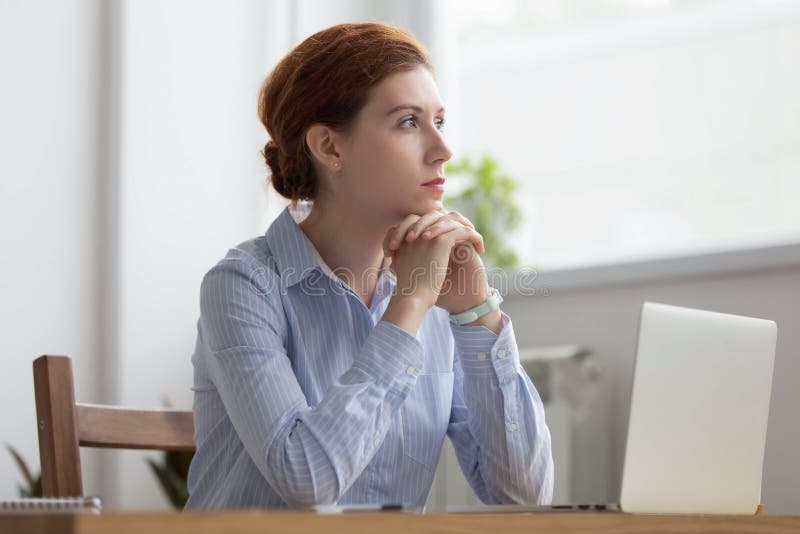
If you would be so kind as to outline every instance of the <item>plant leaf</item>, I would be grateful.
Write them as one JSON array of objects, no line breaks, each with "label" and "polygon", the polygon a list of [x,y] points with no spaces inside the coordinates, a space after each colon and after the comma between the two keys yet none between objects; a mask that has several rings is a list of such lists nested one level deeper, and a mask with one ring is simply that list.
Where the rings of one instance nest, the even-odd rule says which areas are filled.
[{"label": "plant leaf", "polygon": [[4,443],[5,448],[9,451],[18,467],[22,473],[30,490],[34,488],[35,484],[34,479],[26,463],[20,454],[8,443]]},{"label": "plant leaf", "polygon": [[185,481],[173,470],[171,470],[167,464],[159,464],[154,460],[148,457],[147,461],[158,480],[162,489],[169,500],[174,509],[182,509],[185,505],[188,499],[188,491]]}]

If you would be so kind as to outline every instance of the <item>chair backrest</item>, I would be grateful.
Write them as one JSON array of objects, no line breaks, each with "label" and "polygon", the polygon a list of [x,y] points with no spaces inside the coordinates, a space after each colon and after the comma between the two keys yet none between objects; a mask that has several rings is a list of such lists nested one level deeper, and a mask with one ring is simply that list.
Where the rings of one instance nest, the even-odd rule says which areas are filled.
[{"label": "chair backrest", "polygon": [[83,446],[105,448],[166,450],[171,451],[195,451],[193,439],[194,427],[192,412],[167,409],[140,410],[113,406],[75,403],[71,361],[70,357],[45,355],[34,360],[33,365],[43,496],[48,497],[83,496],[79,447]]}]

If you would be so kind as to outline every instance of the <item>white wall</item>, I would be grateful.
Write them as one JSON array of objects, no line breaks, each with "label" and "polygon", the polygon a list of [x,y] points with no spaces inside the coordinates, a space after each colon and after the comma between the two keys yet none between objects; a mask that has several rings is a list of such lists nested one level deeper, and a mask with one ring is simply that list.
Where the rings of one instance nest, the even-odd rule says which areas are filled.
[{"label": "white wall", "polygon": [[[174,2],[124,1],[124,35],[122,47],[122,122],[120,192],[119,369],[119,402],[129,406],[159,406],[166,394],[176,407],[190,409],[192,374],[190,358],[195,344],[199,284],[204,275],[233,245],[265,232],[264,218],[267,211],[275,214],[282,204],[271,195],[268,211],[265,164],[259,153],[267,139],[256,113],[258,88],[289,40],[283,24],[287,7],[281,2],[243,2],[227,3],[186,1]],[[162,507],[164,501],[143,459],[155,453],[125,452],[117,485],[118,505],[128,508]]]},{"label": "white wall", "polygon": [[[4,369],[0,377],[0,441],[9,442],[22,453],[34,471],[38,471],[38,448],[31,362],[40,354],[67,354],[72,356],[77,387],[85,401],[98,401],[94,363],[97,356],[96,309],[97,288],[94,282],[97,273],[96,225],[96,195],[101,164],[93,147],[98,143],[99,119],[96,103],[101,89],[98,82],[99,65],[96,56],[100,34],[98,1],[47,4],[9,0],[0,4],[0,197],[0,244],[2,251],[0,282],[0,353]],[[0,453],[0,499],[17,496],[16,484],[23,479],[4,449]],[[96,487],[94,468],[90,463],[83,472],[86,488]]]},{"label": "white wall", "polygon": [[[198,289],[202,275],[235,243],[262,233],[283,204],[265,186],[266,171],[259,152],[267,138],[256,116],[258,86],[289,45],[288,2],[241,2],[223,6],[216,2],[124,2],[109,4],[89,0],[65,6],[59,3],[4,2],[0,8],[0,48],[3,82],[0,86],[2,203],[0,225],[3,248],[0,352],[7,369],[0,378],[0,398],[9,409],[3,410],[0,439],[14,444],[35,471],[39,471],[31,361],[41,353],[72,355],[78,401],[105,402],[157,408],[166,394],[178,408],[191,408],[191,357],[196,331]],[[84,492],[102,495],[107,508],[164,507],[166,502],[143,461],[150,453],[84,450]],[[22,480],[8,454],[0,452],[0,497],[16,497],[16,481]]]}]

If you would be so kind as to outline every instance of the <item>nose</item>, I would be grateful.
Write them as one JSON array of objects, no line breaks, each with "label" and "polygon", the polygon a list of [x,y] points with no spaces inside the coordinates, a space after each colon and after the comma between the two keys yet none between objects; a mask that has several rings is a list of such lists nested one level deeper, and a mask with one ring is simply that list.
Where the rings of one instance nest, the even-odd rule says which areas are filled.
[{"label": "nose", "polygon": [[453,155],[453,153],[446,141],[444,137],[443,132],[436,128],[432,128],[432,137],[430,149],[428,151],[430,163],[435,163],[439,162],[443,163],[449,160]]}]

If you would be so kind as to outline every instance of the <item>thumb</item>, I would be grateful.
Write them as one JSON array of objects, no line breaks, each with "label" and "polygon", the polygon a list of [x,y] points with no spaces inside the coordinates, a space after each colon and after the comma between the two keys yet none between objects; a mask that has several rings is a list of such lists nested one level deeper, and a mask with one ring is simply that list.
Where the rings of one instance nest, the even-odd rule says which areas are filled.
[{"label": "thumb", "polygon": [[382,244],[383,251],[385,256],[390,256],[389,243],[391,237],[396,229],[396,227],[394,226],[387,231]]}]

